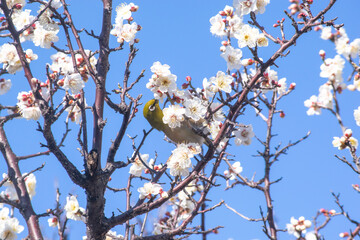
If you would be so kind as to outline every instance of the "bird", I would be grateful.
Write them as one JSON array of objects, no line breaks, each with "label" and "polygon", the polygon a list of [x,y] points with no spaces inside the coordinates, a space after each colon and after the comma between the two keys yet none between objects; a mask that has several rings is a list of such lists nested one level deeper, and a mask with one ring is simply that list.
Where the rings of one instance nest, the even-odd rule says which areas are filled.
[{"label": "bird", "polygon": [[143,109],[143,114],[152,127],[158,130],[163,132],[170,140],[177,144],[186,143],[196,143],[201,146],[205,141],[205,139],[194,131],[192,127],[198,127],[199,123],[195,123],[189,120],[186,120],[182,122],[180,127],[171,128],[166,124],[162,120],[164,115],[162,110],[159,105],[159,101],[156,99],[150,99],[145,105]]}]

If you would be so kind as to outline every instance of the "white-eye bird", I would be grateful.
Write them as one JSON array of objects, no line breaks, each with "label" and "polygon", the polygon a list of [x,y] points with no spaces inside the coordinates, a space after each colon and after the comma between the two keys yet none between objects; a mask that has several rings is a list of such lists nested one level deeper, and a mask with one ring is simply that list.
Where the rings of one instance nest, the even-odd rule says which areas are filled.
[{"label": "white-eye bird", "polygon": [[159,100],[153,99],[146,103],[143,109],[143,114],[152,127],[158,130],[163,132],[169,139],[178,144],[183,143],[197,143],[201,145],[204,143],[205,139],[193,131],[192,126],[196,128],[196,124],[187,120],[183,121],[180,127],[171,128],[163,122],[163,117],[164,115],[162,110],[159,105]]}]

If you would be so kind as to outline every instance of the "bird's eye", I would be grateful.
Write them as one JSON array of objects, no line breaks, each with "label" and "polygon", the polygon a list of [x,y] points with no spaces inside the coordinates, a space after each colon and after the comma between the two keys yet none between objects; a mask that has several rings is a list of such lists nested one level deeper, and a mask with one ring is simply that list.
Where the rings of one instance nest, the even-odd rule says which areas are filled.
[{"label": "bird's eye", "polygon": [[155,105],[151,105],[150,104],[149,109],[151,112],[155,110]]}]

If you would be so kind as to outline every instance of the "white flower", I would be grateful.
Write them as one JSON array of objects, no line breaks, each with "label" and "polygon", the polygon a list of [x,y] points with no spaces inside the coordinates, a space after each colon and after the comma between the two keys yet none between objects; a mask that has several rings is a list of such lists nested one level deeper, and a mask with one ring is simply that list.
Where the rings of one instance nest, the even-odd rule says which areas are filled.
[{"label": "white flower", "polygon": [[136,6],[132,3],[129,4],[123,3],[116,7],[116,17],[115,22],[118,23],[121,21],[129,19],[132,15],[132,7],[134,7],[138,8],[138,6]]},{"label": "white flower", "polygon": [[208,99],[214,96],[215,92],[217,92],[217,88],[209,81],[207,80],[209,79],[205,78],[203,80],[203,87],[204,93],[203,91],[205,98],[207,98]]},{"label": "white flower", "polygon": [[121,239],[125,238],[121,235],[119,234],[118,234],[114,231],[109,230],[106,234],[106,236],[105,240]]},{"label": "white flower", "polygon": [[345,146],[346,141],[345,137],[340,137],[342,138],[337,137],[333,137],[333,139],[332,143],[333,147],[336,147],[340,150],[342,150],[346,148],[346,144]]},{"label": "white flower", "polygon": [[21,114],[21,116],[28,120],[33,119],[33,120],[37,120],[40,118],[41,114],[40,108],[37,105],[35,101],[35,99],[31,91],[29,92],[20,92],[17,97],[18,101],[17,105]]},{"label": "white flower", "polygon": [[232,168],[229,168],[229,170],[224,171],[224,174],[227,178],[228,176],[230,180],[232,180],[236,179],[237,174],[241,173],[243,170],[239,161],[235,162],[232,166]]},{"label": "white flower", "polygon": [[[234,0],[233,3],[234,8],[236,9],[236,13],[240,15],[246,15],[250,13],[250,12],[254,12],[257,11],[257,0]],[[260,5],[261,7],[261,4]]]},{"label": "white flower", "polygon": [[221,15],[219,14],[217,14],[217,15],[210,18],[211,27],[210,28],[210,32],[214,35],[221,36],[219,37],[226,36],[225,28],[225,24],[223,20]]},{"label": "white flower", "polygon": [[233,15],[228,21],[228,28],[230,32],[230,37],[234,37],[236,35],[234,34],[239,34],[241,30],[243,24],[242,20],[243,21],[241,17],[237,15]]},{"label": "white flower", "polygon": [[321,34],[321,38],[324,40],[329,40],[332,36],[332,27],[324,27],[322,30]]},{"label": "white flower", "polygon": [[353,112],[354,118],[355,120],[357,125],[360,126],[360,105],[358,108],[354,110],[354,114]]},{"label": "white flower", "polygon": [[31,12],[32,11],[27,9],[23,11],[18,11],[13,13],[12,19],[16,29],[17,30],[19,31],[20,30],[25,26],[29,24],[33,21],[35,17],[30,15]]},{"label": "white flower", "polygon": [[57,227],[58,225],[58,219],[55,217],[51,217],[53,218],[49,218],[48,221],[47,219],[49,227]]},{"label": "white flower", "polygon": [[258,13],[263,14],[265,12],[265,8],[270,2],[270,0],[257,0],[256,3],[257,10],[255,12],[257,15]]},{"label": "white flower", "polygon": [[305,239],[306,240],[318,240],[318,239],[315,233],[313,232],[308,232],[307,234],[306,232]]},{"label": "white flower", "polygon": [[[80,106],[77,104],[81,104],[81,102],[79,103],[76,101],[71,100],[69,103],[71,105],[69,106],[64,110],[68,112],[67,120],[67,122],[69,118],[71,121],[77,123],[75,124],[80,124],[82,116],[82,114]],[[78,94],[72,97],[75,99],[78,99],[79,102],[80,95]],[[85,100],[85,102],[85,108],[87,105]],[[66,102],[64,102],[64,107],[66,104]]]},{"label": "white flower", "polygon": [[291,234],[292,234],[297,238],[299,238],[301,235],[306,233],[306,229],[311,227],[311,221],[307,220],[306,221],[304,217],[300,217],[298,220],[293,217],[291,217],[290,222],[291,223],[286,225],[288,233]]},{"label": "white flower", "polygon": [[186,99],[184,103],[185,109],[185,115],[190,118],[194,120],[194,121],[198,121],[204,117],[207,111],[207,107],[203,104],[205,104],[205,102],[198,98],[194,97],[193,99]]},{"label": "white flower", "polygon": [[323,106],[328,108],[332,108],[333,106],[333,101],[332,103],[333,98],[331,90],[332,90],[332,88],[329,84],[325,83],[326,84],[321,85],[319,89],[319,91],[318,100],[322,107]]},{"label": "white flower", "polygon": [[76,94],[80,92],[85,86],[85,84],[80,74],[78,73],[74,73],[72,74],[66,75],[64,79],[63,88],[68,91],[69,90],[71,90],[72,94]]},{"label": "white flower", "polygon": [[185,109],[181,107],[178,105],[171,105],[168,107],[163,109],[163,115],[164,113],[163,119],[162,119],[164,123],[169,125],[170,128],[174,128],[179,127],[181,126],[181,122],[185,120],[184,119]]},{"label": "white flower", "polygon": [[20,71],[22,68],[21,62],[16,50],[15,46],[11,44],[5,43],[7,44],[3,44],[0,48],[0,62],[4,64],[3,67],[4,68],[11,74],[15,74],[15,72]]},{"label": "white flower", "polygon": [[345,61],[340,55],[336,55],[335,58],[331,59],[332,58],[327,58],[323,64],[320,67],[321,70],[320,77],[327,78],[330,80],[338,82],[341,82],[342,80],[342,72],[344,67]]},{"label": "white flower", "polygon": [[8,219],[9,219],[9,212],[10,212],[9,208],[5,207],[6,208],[2,208],[0,211],[0,222],[4,221]]},{"label": "white flower", "polygon": [[240,126],[238,130],[234,131],[235,139],[235,144],[239,146],[240,145],[250,145],[251,143],[251,138],[255,136],[251,123],[250,125],[241,127]]},{"label": "white flower", "polygon": [[349,39],[344,37],[339,37],[341,38],[336,39],[335,44],[336,50],[338,54],[342,55],[346,58],[348,59],[350,55],[351,48],[349,44]]},{"label": "white flower", "polygon": [[246,47],[247,46],[251,48],[253,48],[256,46],[259,33],[258,29],[254,28],[247,24],[246,24],[241,27],[240,32],[235,34],[235,38],[238,39],[238,44],[240,48]]},{"label": "white flower", "polygon": [[74,70],[72,61],[71,57],[61,52],[57,52],[56,54],[51,55],[51,57],[50,57],[53,62],[51,66],[50,64],[50,69],[54,72],[65,74],[70,74],[74,73]]},{"label": "white flower", "polygon": [[[24,6],[25,6],[26,2],[25,0],[6,0],[6,4],[9,9],[13,9],[14,6],[18,4],[19,5],[21,6],[21,9],[18,9],[14,8],[14,11],[21,11]],[[3,14],[2,8],[1,10],[0,8],[0,13]]]},{"label": "white flower", "polygon": [[154,197],[152,196],[159,194],[161,189],[162,189],[160,185],[155,183],[148,182],[146,183],[145,183],[143,187],[139,188],[138,189],[139,194],[140,192],[139,198],[141,199]]},{"label": "white flower", "polygon": [[18,219],[14,218],[8,218],[7,220],[3,221],[1,221],[0,228],[0,239],[13,240],[17,239],[17,234],[21,233],[24,229],[24,227],[20,225]]},{"label": "white flower", "polygon": [[218,121],[211,121],[209,127],[210,132],[212,139],[215,139],[217,136],[219,132],[220,128],[220,127],[222,123]]},{"label": "white flower", "polygon": [[210,78],[210,82],[216,87],[217,91],[221,90],[227,93],[230,93],[232,89],[231,88],[231,83],[233,83],[233,77],[224,73],[225,72],[219,71],[218,71],[216,75],[216,77],[212,77]]},{"label": "white flower", "polygon": [[356,58],[360,53],[360,38],[355,39],[353,42],[350,43],[350,54],[351,58]]},{"label": "white flower", "polygon": [[309,108],[307,111],[307,115],[320,115],[321,111],[320,102],[319,104],[317,96],[314,95],[310,97],[310,99],[305,100],[304,105]]},{"label": "white flower", "polygon": [[6,80],[2,78],[0,80],[0,95],[2,95],[8,92],[10,89],[12,85],[11,81],[10,79]]},{"label": "white flower", "polygon": [[258,34],[256,42],[258,47],[264,47],[268,46],[268,40],[266,36],[262,33],[260,34]]},{"label": "white flower", "polygon": [[53,9],[57,9],[63,6],[62,5],[62,4],[60,0],[53,0],[51,3],[51,7],[55,8]]},{"label": "white flower", "polygon": [[241,49],[235,49],[231,46],[229,45],[225,48],[225,52],[223,52],[221,53],[221,57],[222,57],[226,60],[227,64],[227,69],[230,71],[234,69],[240,69],[241,65],[241,61],[242,53]]},{"label": "white flower", "polygon": [[278,82],[277,87],[277,91],[279,95],[285,93],[287,89],[286,78],[281,78]]},{"label": "white flower", "polygon": [[52,43],[55,42],[56,42],[60,39],[59,38],[56,34],[60,31],[58,30],[46,30],[42,25],[38,24],[37,24],[35,29],[34,31],[33,42],[35,46],[39,46],[42,48],[50,48]]},{"label": "white flower", "polygon": [[[214,112],[212,116],[215,121],[220,121],[220,122],[224,120],[225,120],[225,116],[223,112],[223,109],[222,108],[218,109],[215,113]],[[210,106],[211,110],[213,111],[218,108],[221,104],[217,102],[213,102]]]},{"label": "white flower", "polygon": [[138,155],[135,157],[134,161],[131,166],[129,172],[131,174],[138,177],[141,176],[142,172],[142,171],[146,169],[146,167],[143,163],[147,164],[147,161],[149,157],[149,154],[140,154],[141,160],[140,159]]},{"label": "white flower", "polygon": [[192,151],[188,148],[186,144],[179,144],[176,149],[172,151],[172,154],[168,162],[168,167],[170,170],[170,174],[173,176],[182,176],[186,177],[189,173],[189,169],[191,166],[191,159],[193,156],[193,151]]},{"label": "white flower", "polygon": [[163,65],[159,62],[155,62],[151,68],[151,71],[154,73],[145,86],[149,89],[154,93],[154,97],[157,99],[161,99],[162,100],[166,97],[166,93],[170,94],[176,91],[177,90],[176,83],[177,78],[176,75],[172,74],[171,73],[169,69],[170,67],[169,66],[165,64]]},{"label": "white flower", "polygon": [[[31,174],[24,178],[25,182],[25,183],[27,190],[28,193],[31,200],[36,193],[35,189],[36,185],[36,179],[35,175],[31,173]],[[28,174],[26,173],[22,174],[24,175]]]},{"label": "white flower", "polygon": [[122,30],[120,34],[120,36],[118,36],[118,41],[119,43],[119,38],[124,40],[125,42],[129,42],[131,45],[134,44],[134,39],[135,41],[136,34],[138,30],[138,25],[134,22],[130,24],[127,24],[123,25]]},{"label": "white flower", "polygon": [[84,215],[85,211],[86,210],[81,207],[80,208],[77,198],[74,196],[68,196],[67,198],[67,202],[64,208],[66,212],[66,216],[69,220],[70,219],[77,221],[84,221],[85,219]]}]

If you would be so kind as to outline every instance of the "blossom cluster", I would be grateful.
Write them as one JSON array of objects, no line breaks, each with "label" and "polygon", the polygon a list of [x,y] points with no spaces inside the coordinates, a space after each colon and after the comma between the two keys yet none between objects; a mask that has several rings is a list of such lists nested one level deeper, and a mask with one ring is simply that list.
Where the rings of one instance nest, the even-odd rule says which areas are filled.
[{"label": "blossom cluster", "polygon": [[[0,192],[0,196],[1,196],[10,200],[14,201],[18,201],[19,199],[14,185],[6,173],[3,173],[3,179],[7,179],[2,186],[6,187],[5,191]],[[30,198],[31,199],[35,196],[36,192],[36,178],[34,174],[33,173],[29,174],[25,173],[21,176],[23,176],[25,182],[26,188]]]},{"label": "blossom cluster", "polygon": [[321,39],[328,40],[334,41],[337,54],[334,58],[326,58],[326,53],[324,50],[320,50],[319,54],[323,62],[320,67],[320,77],[327,79],[327,82],[320,86],[318,96],[314,95],[304,102],[305,107],[310,108],[306,111],[308,115],[321,115],[321,108],[328,109],[333,109],[333,98],[334,92],[341,93],[346,89],[353,91],[356,90],[360,91],[360,75],[356,73],[353,80],[353,84],[346,84],[343,80],[343,72],[345,65],[345,59],[348,60],[359,57],[360,51],[360,38],[353,40],[351,43],[343,27],[333,33],[332,27],[319,27],[321,30]]},{"label": "blossom cluster", "polygon": [[358,146],[358,140],[352,136],[352,131],[351,129],[347,129],[342,137],[333,137],[333,141],[332,142],[333,146],[339,148],[337,149],[342,150],[346,148],[353,147],[356,149]]},{"label": "blossom cluster", "polygon": [[21,233],[24,229],[24,227],[23,226],[19,224],[19,222],[17,218],[11,217],[9,215],[10,211],[9,208],[0,206],[0,239],[14,240],[17,239],[17,234]]},{"label": "blossom cluster", "polygon": [[161,234],[166,233],[171,230],[174,223],[177,225],[182,221],[189,217],[192,211],[194,210],[195,206],[194,202],[192,198],[196,192],[200,192],[203,191],[203,185],[199,184],[194,180],[174,197],[173,197],[168,200],[172,207],[172,212],[166,212],[165,217],[161,218],[158,222],[154,223],[154,227],[153,234],[157,235]]},{"label": "blossom cluster", "polygon": [[[123,3],[116,8],[116,12],[115,25],[114,23],[113,28],[110,33],[110,34],[115,36],[116,38],[117,36],[117,42],[121,43],[125,42],[129,42],[130,45],[133,45],[137,40],[135,39],[136,35],[136,33],[142,28],[136,22],[132,22],[133,20],[132,13],[137,11],[138,10],[138,6],[131,3],[129,4]],[[129,23],[124,24],[124,21],[126,21]]]},{"label": "blossom cluster", "polygon": [[79,206],[78,200],[77,200],[76,196],[72,195],[73,196],[68,196],[66,200],[67,200],[66,204],[64,208],[66,212],[66,216],[69,220],[70,219],[77,221],[85,221],[85,215],[84,217],[85,211],[85,209]]},{"label": "blossom cluster", "polygon": [[[290,223],[286,225],[286,226],[288,233],[293,235],[297,238],[299,238],[303,235],[301,234],[305,234],[307,229],[311,227],[311,225],[312,225],[310,220],[307,220],[302,216],[298,218],[300,219],[294,219],[296,218],[292,217],[291,216]],[[306,239],[308,239],[307,237]]]}]

